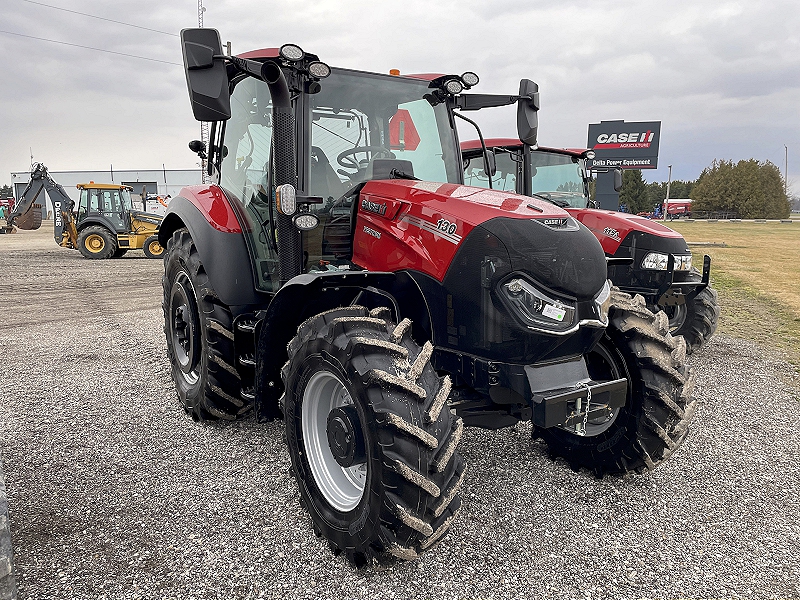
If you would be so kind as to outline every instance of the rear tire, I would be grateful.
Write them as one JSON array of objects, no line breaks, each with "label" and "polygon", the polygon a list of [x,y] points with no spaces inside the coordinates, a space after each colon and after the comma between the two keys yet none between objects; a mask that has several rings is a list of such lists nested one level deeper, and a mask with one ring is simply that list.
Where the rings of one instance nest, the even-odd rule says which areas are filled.
[{"label": "rear tire", "polygon": [[685,364],[686,348],[683,339],[669,334],[667,316],[662,312],[656,315],[646,308],[644,299],[638,295],[634,298],[613,288],[608,330],[595,349],[586,356],[590,375],[594,379],[626,378],[629,382],[626,404],[615,413],[609,423],[587,427],[585,437],[557,427],[533,430],[547,442],[551,457],[563,457],[573,469],[586,468],[600,477],[606,474],[642,473],[653,468],[670,456],[684,440],[697,403],[693,397],[693,374]]},{"label": "rear tire", "polygon": [[327,311],[303,323],[288,347],[289,360],[281,371],[286,391],[282,400],[292,471],[300,491],[300,502],[310,514],[316,534],[326,537],[335,553],[343,552],[354,565],[361,566],[393,557],[410,560],[440,541],[462,504],[458,491],[464,475],[464,460],[456,451],[463,427],[462,421],[451,414],[446,401],[450,391],[450,379],[438,377],[430,363],[431,343],[420,348],[410,337],[410,322],[406,319],[398,326],[359,306]]},{"label": "rear tire", "polygon": [[164,254],[164,248],[160,244],[157,235],[152,235],[145,240],[143,247],[143,252],[148,258],[155,259],[161,259]]},{"label": "rear tire", "polygon": [[162,279],[164,316],[168,355],[178,396],[185,409],[195,420],[236,419],[249,411],[252,405],[241,397],[241,381],[235,366],[231,311],[218,297],[200,260],[197,250],[187,229],[182,228],[175,231],[166,248],[165,271]]},{"label": "rear tire", "polygon": [[95,225],[84,228],[80,233],[78,237],[78,249],[85,258],[90,259],[104,259],[111,258],[117,250],[117,244],[116,235],[103,226]]}]

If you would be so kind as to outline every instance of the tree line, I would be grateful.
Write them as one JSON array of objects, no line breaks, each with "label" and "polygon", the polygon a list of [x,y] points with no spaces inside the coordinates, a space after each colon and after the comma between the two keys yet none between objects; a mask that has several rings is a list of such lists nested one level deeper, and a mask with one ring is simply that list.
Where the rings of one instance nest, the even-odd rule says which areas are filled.
[{"label": "tree line", "polygon": [[[691,181],[674,180],[670,184],[670,198],[689,198],[693,199],[692,212],[721,212],[738,214],[740,218],[787,218],[790,213],[790,200],[784,190],[784,180],[779,168],[769,161],[760,162],[755,159],[737,161],[716,160],[700,174],[697,180]],[[624,170],[623,175],[623,185],[620,191],[620,205],[624,204],[629,213],[653,212],[655,207],[662,204],[666,198],[667,182],[645,183],[640,170]]]}]

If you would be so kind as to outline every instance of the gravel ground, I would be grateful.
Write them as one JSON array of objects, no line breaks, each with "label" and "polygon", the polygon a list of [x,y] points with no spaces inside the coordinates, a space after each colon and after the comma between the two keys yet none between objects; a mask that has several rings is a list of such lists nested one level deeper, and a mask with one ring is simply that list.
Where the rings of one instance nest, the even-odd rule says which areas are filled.
[{"label": "gravel ground", "polygon": [[528,424],[498,431],[466,430],[461,447],[469,466],[464,486],[465,505],[446,540],[419,560],[385,569],[354,570],[312,534],[309,518],[300,509],[279,424],[238,423],[197,425],[179,409],[165,357],[160,308],[160,264],[134,252],[119,260],[93,262],[54,246],[46,224],[38,232],[0,238],[0,269],[6,314],[0,344],[5,370],[0,386],[0,432],[20,598],[206,599],[255,598],[480,598],[545,597],[563,598],[800,597],[800,470],[799,379],[789,365],[749,342],[719,335],[693,360],[701,403],[687,441],[667,463],[645,476],[599,480],[549,460],[541,442],[531,442]]}]

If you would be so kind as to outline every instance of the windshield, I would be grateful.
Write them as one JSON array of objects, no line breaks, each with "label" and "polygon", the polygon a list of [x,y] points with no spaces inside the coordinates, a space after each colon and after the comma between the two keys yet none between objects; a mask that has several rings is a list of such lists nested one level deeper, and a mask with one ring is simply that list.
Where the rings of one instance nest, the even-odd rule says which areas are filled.
[{"label": "windshield", "polygon": [[370,179],[389,179],[392,169],[426,181],[460,183],[459,156],[455,135],[444,103],[434,107],[422,97],[431,91],[425,81],[339,69],[333,69],[332,75],[323,81],[321,92],[310,97],[312,113],[310,179],[311,195],[323,197],[327,206],[342,197],[355,185]]},{"label": "windshield", "polygon": [[585,208],[588,204],[588,199],[584,182],[584,173],[583,166],[579,158],[573,156],[551,152],[537,150],[531,152],[532,193],[542,196],[553,201],[558,204],[575,208]]}]

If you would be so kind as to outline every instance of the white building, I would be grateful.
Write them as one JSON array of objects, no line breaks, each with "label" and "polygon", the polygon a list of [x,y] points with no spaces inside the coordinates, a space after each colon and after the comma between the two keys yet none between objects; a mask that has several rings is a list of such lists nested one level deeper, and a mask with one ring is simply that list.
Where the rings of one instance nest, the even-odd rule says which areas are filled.
[{"label": "white building", "polygon": [[[62,186],[70,197],[77,203],[79,199],[79,191],[75,186],[80,183],[109,183],[129,185],[133,188],[132,194],[135,208],[139,208],[138,204],[143,188],[148,195],[169,196],[176,197],[184,186],[202,184],[202,171],[198,168],[182,170],[156,170],[54,171],[49,171],[51,178]],[[11,177],[14,190],[14,197],[19,199],[30,180],[30,172],[11,172]],[[45,204],[38,198],[37,204],[43,204],[43,216],[47,218],[48,213],[52,211],[52,203],[48,197]],[[164,212],[148,202],[147,209],[152,212]]]}]

